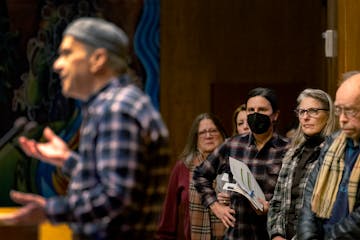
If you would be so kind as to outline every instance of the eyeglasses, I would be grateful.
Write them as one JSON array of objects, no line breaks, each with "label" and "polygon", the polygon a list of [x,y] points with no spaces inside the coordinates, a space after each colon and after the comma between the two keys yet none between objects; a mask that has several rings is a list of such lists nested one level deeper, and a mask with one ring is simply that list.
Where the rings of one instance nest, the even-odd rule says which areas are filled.
[{"label": "eyeglasses", "polygon": [[306,109],[295,109],[294,111],[297,115],[299,117],[304,117],[304,116],[306,112],[308,116],[312,117],[316,117],[319,113],[319,111],[329,111],[329,109],[315,108],[310,108]]},{"label": "eyeglasses", "polygon": [[334,112],[336,116],[340,116],[342,113],[347,117],[354,117],[358,114],[359,110],[359,109],[348,107],[343,107],[337,106],[334,108]]},{"label": "eyeglasses", "polygon": [[202,137],[206,137],[207,136],[207,132],[210,136],[217,136],[219,133],[220,132],[216,129],[207,129],[200,131],[199,133],[198,131],[198,136]]}]

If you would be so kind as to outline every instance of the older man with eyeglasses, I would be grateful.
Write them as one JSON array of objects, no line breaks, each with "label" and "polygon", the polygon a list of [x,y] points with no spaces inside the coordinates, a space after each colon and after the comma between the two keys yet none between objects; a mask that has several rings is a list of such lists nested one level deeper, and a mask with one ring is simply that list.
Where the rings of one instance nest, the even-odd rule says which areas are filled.
[{"label": "older man with eyeglasses", "polygon": [[304,195],[304,206],[299,216],[298,229],[298,239],[360,239],[360,193],[359,189],[360,171],[360,149],[359,145],[360,135],[360,73],[351,76],[344,81],[337,90],[335,104],[335,113],[339,118],[340,131],[332,135],[325,144],[320,154],[318,163],[311,174],[307,183]]}]

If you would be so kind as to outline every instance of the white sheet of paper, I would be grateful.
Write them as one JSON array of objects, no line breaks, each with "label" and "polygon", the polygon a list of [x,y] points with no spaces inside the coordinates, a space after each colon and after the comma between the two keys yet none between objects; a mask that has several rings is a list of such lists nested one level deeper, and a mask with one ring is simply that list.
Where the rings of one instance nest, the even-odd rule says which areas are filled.
[{"label": "white sheet of paper", "polygon": [[265,200],[265,196],[263,192],[255,178],[246,164],[234,158],[230,157],[229,158],[229,162],[231,171],[233,175],[233,177],[236,181],[239,187],[244,192],[248,194],[242,194],[245,195],[249,195],[245,197],[247,197],[250,201],[249,197],[254,200],[252,202],[259,206],[262,210],[262,204],[256,198],[260,198]]}]

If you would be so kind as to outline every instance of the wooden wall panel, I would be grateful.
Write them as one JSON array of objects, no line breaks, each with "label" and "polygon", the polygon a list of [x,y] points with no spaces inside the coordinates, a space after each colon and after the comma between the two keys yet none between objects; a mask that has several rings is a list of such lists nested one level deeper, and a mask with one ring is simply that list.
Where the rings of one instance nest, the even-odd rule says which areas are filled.
[{"label": "wooden wall panel", "polygon": [[[220,86],[224,84],[231,84],[236,88],[253,83],[257,85],[280,85],[284,82],[284,90],[291,82],[297,86],[322,88],[326,88],[326,72],[323,46],[324,42],[321,35],[325,28],[325,8],[323,1],[303,0],[295,0],[291,1],[283,0],[274,1],[256,0],[232,0],[220,1],[210,0],[184,1],[167,0],[161,2],[161,90],[160,95],[161,111],[170,131],[174,157],[178,155],[184,146],[187,132],[194,117],[201,112],[219,109],[227,109],[218,113],[223,119],[228,119],[228,112],[232,112],[234,103],[238,105],[241,98],[235,98],[225,101],[228,92],[216,92],[216,101],[222,101],[214,103],[214,97],[211,92],[211,86]],[[287,92],[284,101],[295,100],[297,93]],[[283,109],[280,111],[292,111],[292,109]],[[231,122],[224,123],[229,126]]]},{"label": "wooden wall panel", "polygon": [[232,134],[232,118],[233,110],[239,106],[238,102],[244,102],[246,95],[250,89],[258,86],[271,88],[275,90],[278,96],[280,115],[277,124],[277,131],[284,134],[288,128],[294,123],[296,117],[293,111],[296,107],[296,96],[306,87],[301,83],[268,83],[242,82],[241,84],[235,83],[216,83],[212,84],[211,104],[211,108],[214,113],[220,117],[226,129],[228,134]]},{"label": "wooden wall panel", "polygon": [[360,54],[359,50],[360,36],[360,18],[359,14],[360,10],[360,1],[356,0],[338,0],[338,39],[338,69],[339,75],[347,71],[356,70],[360,70]]}]

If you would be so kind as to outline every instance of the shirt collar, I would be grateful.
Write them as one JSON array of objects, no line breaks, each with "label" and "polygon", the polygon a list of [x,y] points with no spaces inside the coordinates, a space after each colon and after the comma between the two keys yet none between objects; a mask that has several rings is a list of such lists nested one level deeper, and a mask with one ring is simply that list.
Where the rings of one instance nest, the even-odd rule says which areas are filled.
[{"label": "shirt collar", "polygon": [[360,148],[359,146],[359,142],[355,143],[354,143],[353,139],[348,138],[346,139],[347,143],[347,146],[351,148]]},{"label": "shirt collar", "polygon": [[131,81],[130,77],[126,74],[121,75],[123,76],[117,77],[112,77],[107,84],[106,84],[100,89],[96,92],[91,95],[88,99],[88,100],[83,102],[84,107],[86,107],[90,106],[101,93],[104,92],[113,87],[123,87],[129,84]]},{"label": "shirt collar", "polygon": [[[273,148],[274,146],[275,148],[282,145],[279,143],[282,141],[285,141],[284,138],[281,137],[278,133],[274,132],[272,136],[268,141],[266,144],[270,143]],[[255,138],[253,134],[249,134],[249,145],[256,145],[255,140]]]}]

